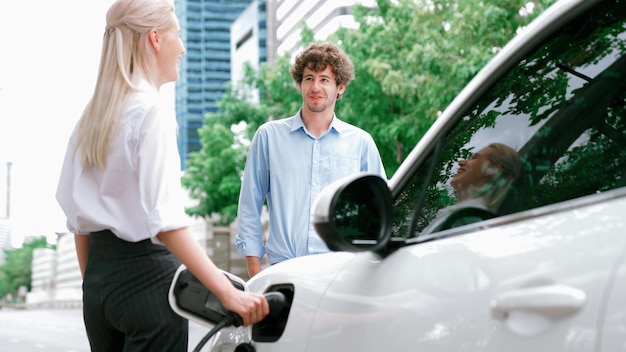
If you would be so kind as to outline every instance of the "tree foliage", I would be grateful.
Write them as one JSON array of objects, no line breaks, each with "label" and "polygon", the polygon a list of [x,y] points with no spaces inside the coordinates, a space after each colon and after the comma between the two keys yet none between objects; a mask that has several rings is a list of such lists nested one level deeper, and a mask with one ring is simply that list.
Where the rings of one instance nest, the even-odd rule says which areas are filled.
[{"label": "tree foliage", "polygon": [[0,297],[4,297],[8,294],[16,294],[20,286],[26,286],[30,291],[31,287],[31,273],[33,250],[37,248],[44,248],[49,247],[46,237],[42,236],[25,241],[21,248],[5,250],[5,263],[0,268]]},{"label": "tree foliage", "polygon": [[340,30],[333,39],[341,45],[355,62],[356,76],[346,95],[346,101],[338,106],[339,115],[345,120],[370,131],[379,147],[388,176],[392,175],[411,149],[461,89],[514,35],[518,29],[526,24],[552,1],[535,2],[533,14],[522,15],[527,7],[525,0],[482,1],[475,0],[449,1],[379,0],[377,9],[373,11],[362,7],[355,8],[355,16],[360,25],[359,30]]},{"label": "tree foliage", "polygon": [[[412,148],[461,89],[519,29],[528,23],[555,0],[539,0],[530,3],[526,0],[432,0],[426,1],[404,0],[378,0],[375,10],[357,6],[354,9],[355,20],[359,23],[359,30],[341,29],[327,40],[340,45],[352,59],[355,65],[356,77],[337,104],[336,111],[338,117],[370,132],[377,144],[386,169],[387,177],[391,177]],[[220,105],[220,113],[208,115],[204,126],[199,131],[203,148],[200,152],[191,154],[187,173],[183,178],[183,183],[201,204],[188,210],[190,214],[203,217],[219,212],[223,223],[228,223],[236,215],[238,188],[245,160],[246,144],[239,141],[229,127],[244,122],[246,127],[242,136],[249,140],[260,124],[268,120],[293,116],[301,106],[301,99],[289,73],[290,57],[283,56],[277,58],[273,65],[262,64],[258,72],[248,68],[244,82],[235,82],[227,91]],[[307,46],[314,38],[312,31],[303,28],[302,45]],[[257,102],[251,95],[256,89],[258,93]]]}]

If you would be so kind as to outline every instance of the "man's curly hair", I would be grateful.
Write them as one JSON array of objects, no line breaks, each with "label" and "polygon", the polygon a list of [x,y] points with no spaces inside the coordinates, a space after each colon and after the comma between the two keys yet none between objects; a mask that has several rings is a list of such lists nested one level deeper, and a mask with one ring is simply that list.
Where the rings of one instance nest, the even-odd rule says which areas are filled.
[{"label": "man's curly hair", "polygon": [[344,84],[347,86],[354,78],[354,65],[348,56],[338,47],[331,43],[326,43],[322,44],[314,44],[296,56],[295,62],[290,71],[292,77],[297,84],[301,83],[303,79],[303,73],[305,68],[318,72],[323,70],[330,65],[331,69],[335,76],[335,81],[338,86]]}]

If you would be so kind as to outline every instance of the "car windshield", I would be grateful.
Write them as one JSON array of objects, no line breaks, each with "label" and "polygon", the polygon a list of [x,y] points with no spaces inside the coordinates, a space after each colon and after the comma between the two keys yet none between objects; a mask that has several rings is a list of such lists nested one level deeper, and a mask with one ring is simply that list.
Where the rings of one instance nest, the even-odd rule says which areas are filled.
[{"label": "car windshield", "polygon": [[[441,142],[441,147],[419,168],[409,184],[395,200],[394,237],[416,237],[424,231],[435,232],[446,227],[432,228],[433,220],[440,215],[442,210],[459,203],[460,185],[470,183],[460,179],[469,178],[480,163],[483,174],[495,165],[500,173],[507,161],[498,162],[491,159],[496,152],[494,148],[488,148],[494,143],[510,147],[518,153],[521,170],[503,190],[493,209],[484,198],[471,204],[488,211],[494,216],[500,216],[615,189],[626,185],[626,131],[624,111],[626,104],[626,9],[617,2],[606,2],[595,11],[585,13],[569,25],[539,45],[530,55],[519,62],[464,113]],[[489,185],[492,191],[506,182],[500,180]]]}]

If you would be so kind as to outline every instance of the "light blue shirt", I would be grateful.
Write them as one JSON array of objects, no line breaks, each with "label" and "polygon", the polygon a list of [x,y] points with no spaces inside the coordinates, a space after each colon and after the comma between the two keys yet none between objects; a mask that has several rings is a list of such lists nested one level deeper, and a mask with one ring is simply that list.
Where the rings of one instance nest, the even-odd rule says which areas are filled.
[{"label": "light blue shirt", "polygon": [[[318,138],[306,131],[299,111],[298,114],[289,118],[267,122],[259,127],[252,140],[247,157],[238,206],[238,232],[236,236],[236,248],[242,255],[262,258],[267,252],[269,264],[273,264],[295,257],[330,251],[314,229],[311,217],[313,203],[320,192],[325,186],[342,177],[361,172],[369,172],[377,174],[386,179],[384,168],[377,148],[373,139],[366,131],[341,121],[335,115],[328,130]],[[268,203],[270,231],[267,244],[263,244],[263,232],[261,220],[262,207],[266,198]]]}]

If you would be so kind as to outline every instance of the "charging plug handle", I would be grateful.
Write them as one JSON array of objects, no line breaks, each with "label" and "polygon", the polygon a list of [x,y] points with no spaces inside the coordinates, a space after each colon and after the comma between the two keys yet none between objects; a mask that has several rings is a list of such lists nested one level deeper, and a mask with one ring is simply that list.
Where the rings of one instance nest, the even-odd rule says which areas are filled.
[{"label": "charging plug handle", "polygon": [[[285,296],[281,292],[275,291],[264,293],[264,296],[268,302],[269,308],[269,312],[268,316],[278,316],[282,311],[284,307],[285,300]],[[227,315],[224,319],[225,326],[234,325],[232,326],[238,327],[242,325],[243,321],[241,317],[237,314],[231,311],[229,311]]]},{"label": "charging plug handle", "polygon": [[[232,325],[239,328],[243,323],[242,318],[237,314],[231,311],[229,311],[222,321],[215,326],[208,334],[204,336],[193,351],[195,352],[199,352],[209,339],[216,333],[223,328]],[[264,293],[264,296],[268,302],[270,311],[268,316],[277,316],[282,312],[285,302],[285,296],[281,292],[275,291]]]}]

